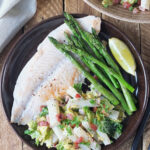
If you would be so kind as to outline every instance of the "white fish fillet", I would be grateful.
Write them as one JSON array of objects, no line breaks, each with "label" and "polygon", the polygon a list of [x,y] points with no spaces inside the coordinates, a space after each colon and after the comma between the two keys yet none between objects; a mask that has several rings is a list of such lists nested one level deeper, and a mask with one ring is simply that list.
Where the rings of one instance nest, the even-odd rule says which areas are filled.
[{"label": "white fish fillet", "polygon": [[[56,49],[50,41],[49,42],[48,36],[51,36],[62,42],[65,42],[65,38],[64,33],[65,32],[71,33],[70,29],[68,28],[66,24],[62,24],[62,25],[58,27],[49,34],[45,39],[38,47],[38,49],[34,56],[30,59],[21,72],[17,80],[14,91],[13,95],[14,97],[14,101],[12,109],[11,120],[11,122],[23,124],[25,124],[36,116],[39,112],[39,108],[42,104],[46,104],[46,102],[50,97],[55,96],[56,92],[58,97],[62,95],[58,92],[64,93],[65,90],[61,89],[61,87],[68,87],[74,84],[74,80],[78,81],[78,79],[81,79],[82,75],[60,51]],[[79,23],[81,24],[82,28],[89,32],[91,32],[91,28],[92,28],[96,29],[97,33],[100,31],[100,22],[101,24],[100,18],[92,16],[88,16],[83,18],[78,19]],[[54,92],[54,87],[45,88],[43,87],[52,84],[50,83],[56,84],[51,78],[55,78],[55,74],[57,77],[57,87],[56,85],[57,91]],[[69,72],[65,71],[67,68],[67,71],[69,67]],[[68,81],[68,76],[70,79],[70,81]],[[64,69],[59,69],[60,67]],[[63,83],[61,84],[62,81]]]}]

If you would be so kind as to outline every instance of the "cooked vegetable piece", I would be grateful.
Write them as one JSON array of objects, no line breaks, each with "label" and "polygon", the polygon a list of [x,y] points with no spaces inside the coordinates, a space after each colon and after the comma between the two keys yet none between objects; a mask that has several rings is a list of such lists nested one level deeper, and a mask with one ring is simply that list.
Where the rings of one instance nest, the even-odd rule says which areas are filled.
[{"label": "cooked vegetable piece", "polygon": [[55,127],[60,124],[59,119],[58,121],[57,117],[60,113],[58,101],[54,99],[50,99],[48,102],[48,107],[49,115],[50,125],[51,127]]},{"label": "cooked vegetable piece", "polygon": [[99,105],[99,101],[93,100],[88,100],[78,99],[80,100],[76,99],[70,99],[68,103],[67,104],[67,108],[82,108],[86,106],[91,107],[98,107]]},{"label": "cooked vegetable piece", "polygon": [[[106,49],[100,42],[98,38],[97,39],[95,38],[94,39],[92,35],[91,37],[91,34],[82,30],[75,19],[70,15],[68,13],[64,13],[65,16],[70,22],[71,20],[73,25],[74,23],[74,28],[78,29],[78,30],[82,36],[82,37],[86,39],[83,40],[87,40],[87,43],[91,43],[92,46],[95,46],[100,52],[103,56],[107,62],[115,71],[121,75],[121,73],[118,66],[117,65],[113,60],[109,54],[108,53]],[[134,101],[132,97],[130,92],[126,89],[122,83],[120,83],[122,91],[126,100],[126,102],[127,102],[131,112],[136,111],[136,108],[133,102]],[[92,45],[92,41],[95,44],[93,45]],[[95,35],[93,36],[95,37]]]}]

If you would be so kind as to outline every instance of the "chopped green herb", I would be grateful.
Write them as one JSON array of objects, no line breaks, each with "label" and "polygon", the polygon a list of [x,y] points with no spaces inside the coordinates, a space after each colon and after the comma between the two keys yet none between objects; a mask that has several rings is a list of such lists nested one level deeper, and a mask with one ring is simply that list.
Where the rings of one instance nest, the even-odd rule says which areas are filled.
[{"label": "chopped green herb", "polygon": [[29,135],[30,135],[34,132],[32,131],[31,131],[27,129],[27,130],[24,131],[24,134]]},{"label": "chopped green herb", "polygon": [[96,101],[94,100],[90,100],[90,103],[94,105],[95,103],[96,105]]},{"label": "chopped green herb", "polygon": [[123,128],[122,124],[119,123],[111,120],[107,117],[105,117],[104,120],[100,121],[99,128],[100,131],[105,133],[109,135],[111,137],[113,137],[116,132],[119,133],[123,132],[122,131],[122,126]]},{"label": "chopped green herb", "polygon": [[72,122],[70,121],[72,120],[66,119],[62,121],[63,124],[68,125]]},{"label": "chopped green herb", "polygon": [[64,145],[63,147],[62,143],[58,143],[60,144],[56,144],[58,145],[56,146],[57,150],[65,150]]},{"label": "chopped green herb", "polygon": [[41,112],[40,115],[40,117],[45,116],[48,114],[48,108],[46,107],[44,107]]},{"label": "chopped green herb", "polygon": [[133,11],[133,6],[130,6],[129,9],[129,11]]},{"label": "chopped green herb", "polygon": [[71,135],[72,135],[72,131],[70,126],[69,125],[66,129],[68,134]]},{"label": "chopped green herb", "polygon": [[39,139],[36,139],[35,143],[38,147],[39,145]]},{"label": "chopped green herb", "polygon": [[90,142],[81,142],[80,144],[87,145],[85,146],[90,146]]},{"label": "chopped green herb", "polygon": [[81,93],[82,91],[82,83],[76,83],[76,85],[75,83],[73,87],[75,88],[78,93]]},{"label": "chopped green herb", "polygon": [[79,117],[73,117],[75,118],[71,121],[71,125],[76,125],[78,127],[80,124],[81,123],[79,119],[77,118]]},{"label": "chopped green herb", "polygon": [[62,129],[65,127],[63,124],[58,125],[59,128]]},{"label": "chopped green herb", "polygon": [[109,5],[107,4],[102,5],[106,8],[108,8]]}]

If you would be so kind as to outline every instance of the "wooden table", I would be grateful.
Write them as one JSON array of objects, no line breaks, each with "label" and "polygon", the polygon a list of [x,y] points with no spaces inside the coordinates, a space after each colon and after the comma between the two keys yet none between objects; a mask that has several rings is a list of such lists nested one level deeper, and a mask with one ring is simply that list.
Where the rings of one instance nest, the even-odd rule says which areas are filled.
[{"label": "wooden table", "polygon": [[[34,25],[41,21],[51,17],[54,16],[59,15],[63,13],[63,11],[66,11],[70,13],[77,13],[92,14],[98,16],[99,16],[104,19],[107,20],[116,26],[125,33],[126,33],[131,40],[137,48],[139,51],[141,55],[147,69],[150,74],[150,24],[141,24],[129,23],[110,18],[100,13],[86,5],[82,0],[37,0],[37,11],[35,16],[19,31],[15,37],[8,45],[5,49],[0,55],[0,72],[5,58],[11,46],[17,39],[17,38],[25,32]],[[14,132],[9,125],[3,110],[2,105],[0,103],[0,150],[30,150],[32,149],[25,144],[24,144]],[[150,144],[150,121],[149,121],[144,133],[143,138],[140,145],[139,146],[139,150],[147,150],[148,145]],[[132,137],[127,141],[125,142],[119,150],[130,150],[133,137]],[[1,99],[0,102],[1,103]]]}]

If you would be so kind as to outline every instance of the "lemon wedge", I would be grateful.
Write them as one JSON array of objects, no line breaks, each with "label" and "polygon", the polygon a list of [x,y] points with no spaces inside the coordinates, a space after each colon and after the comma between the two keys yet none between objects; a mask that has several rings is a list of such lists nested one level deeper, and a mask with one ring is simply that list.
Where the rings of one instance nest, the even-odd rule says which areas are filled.
[{"label": "lemon wedge", "polygon": [[135,76],[136,64],[134,58],[127,45],[122,41],[117,38],[116,38],[113,37],[109,39],[109,46],[112,53],[115,58],[120,65],[124,70],[130,74],[131,74]]}]

